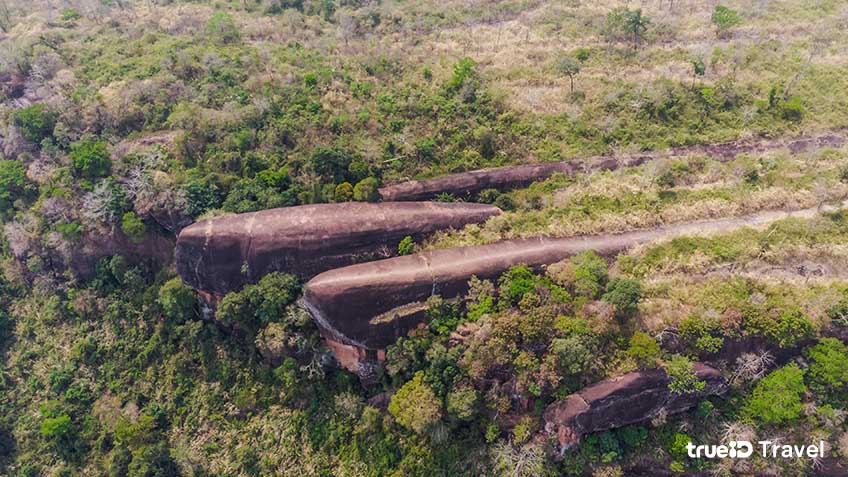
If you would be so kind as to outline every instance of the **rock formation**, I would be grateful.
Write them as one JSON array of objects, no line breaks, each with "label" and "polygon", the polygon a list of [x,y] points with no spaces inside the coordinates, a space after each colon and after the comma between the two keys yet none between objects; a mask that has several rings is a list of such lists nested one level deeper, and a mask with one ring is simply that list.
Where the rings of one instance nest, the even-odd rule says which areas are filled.
[{"label": "rock formation", "polygon": [[192,287],[213,297],[238,289],[270,272],[279,271],[307,278],[326,270],[374,258],[383,258],[393,255],[400,240],[407,235],[416,239],[441,229],[461,227],[469,223],[479,223],[501,212],[496,207],[480,204],[416,203],[349,203],[306,205],[210,218],[184,228],[179,235],[175,252],[177,270],[184,282]]},{"label": "rock formation", "polygon": [[729,231],[745,226],[757,226],[788,217],[803,217],[815,215],[816,208],[792,212],[765,212],[752,216],[675,225],[662,228],[599,236],[508,240],[492,244],[439,250],[334,269],[317,275],[306,284],[302,303],[315,319],[343,366],[360,374],[381,358],[384,348],[424,321],[425,302],[432,294],[451,299],[465,295],[468,280],[473,276],[483,279],[495,279],[514,265],[524,264],[536,269],[588,250],[603,254],[613,254],[640,243],[676,236]]},{"label": "rock formation", "polygon": [[598,156],[567,161],[491,168],[446,175],[432,179],[408,181],[382,187],[379,191],[383,200],[393,201],[429,200],[441,193],[450,193],[457,197],[469,197],[485,189],[509,190],[528,186],[534,182],[546,179],[556,173],[574,175],[579,173],[637,166],[650,160],[668,157],[678,157],[695,154],[707,155],[721,161],[728,161],[743,153],[754,153],[786,148],[793,154],[828,147],[841,147],[846,141],[844,130],[810,136],[804,136],[784,141],[764,140],[745,140],[721,144],[694,145],[640,154],[624,154],[613,156]]},{"label": "rock formation", "polygon": [[662,413],[670,415],[689,410],[705,397],[712,395],[723,395],[727,389],[726,381],[718,370],[701,363],[693,363],[698,379],[705,382],[704,389],[696,392],[677,394],[668,389],[670,378],[663,369],[632,372],[621,376],[600,381],[548,406],[543,415],[545,424],[544,432],[547,436],[556,440],[561,451],[573,445],[584,435],[648,421]]}]

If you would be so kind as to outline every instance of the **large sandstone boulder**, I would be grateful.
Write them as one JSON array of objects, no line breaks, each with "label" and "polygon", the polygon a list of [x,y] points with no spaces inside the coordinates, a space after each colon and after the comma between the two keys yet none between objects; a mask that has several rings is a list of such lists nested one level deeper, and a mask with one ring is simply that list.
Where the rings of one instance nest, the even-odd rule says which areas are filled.
[{"label": "large sandstone boulder", "polygon": [[580,173],[636,166],[653,159],[700,154],[710,156],[721,161],[728,161],[743,153],[755,153],[786,148],[793,154],[825,147],[840,147],[846,143],[844,130],[810,136],[803,136],[783,141],[767,140],[743,140],[726,143],[687,146],[639,154],[621,154],[613,156],[596,156],[565,161],[491,168],[452,174],[425,180],[412,180],[382,187],[379,192],[383,200],[394,201],[429,200],[442,193],[450,193],[457,197],[469,197],[485,189],[493,188],[501,191],[524,187],[558,173],[573,175]]},{"label": "large sandstone boulder", "polygon": [[698,378],[706,383],[701,391],[679,394],[670,391],[668,387],[670,379],[664,369],[631,372],[619,377],[607,379],[587,387],[548,407],[543,416],[545,424],[544,432],[550,437],[555,438],[560,448],[565,449],[574,444],[584,435],[648,421],[661,414],[671,415],[689,410],[705,397],[712,395],[723,395],[727,390],[727,383],[719,371],[702,363],[693,363]]},{"label": "large sandstone boulder", "polygon": [[752,216],[674,225],[662,228],[601,236],[509,240],[487,245],[447,249],[353,265],[327,271],[316,276],[307,283],[302,302],[316,321],[342,364],[356,373],[363,359],[379,359],[381,350],[425,321],[426,300],[434,294],[450,300],[466,294],[468,280],[473,276],[483,279],[495,279],[514,265],[524,264],[536,269],[590,249],[604,255],[613,254],[640,243],[677,236],[729,231],[744,226],[757,226],[788,217],[802,217],[815,214],[815,209],[793,212],[766,212]]},{"label": "large sandstone boulder", "polygon": [[461,227],[469,223],[479,223],[501,212],[496,207],[482,204],[413,202],[403,203],[349,203],[309,205],[216,217],[200,221],[182,230],[178,238],[175,253],[177,270],[184,282],[198,290],[213,295],[222,295],[256,281],[269,272],[279,271],[307,278],[326,270],[376,258],[384,258],[395,254],[397,243],[406,235],[417,239],[441,229]]}]

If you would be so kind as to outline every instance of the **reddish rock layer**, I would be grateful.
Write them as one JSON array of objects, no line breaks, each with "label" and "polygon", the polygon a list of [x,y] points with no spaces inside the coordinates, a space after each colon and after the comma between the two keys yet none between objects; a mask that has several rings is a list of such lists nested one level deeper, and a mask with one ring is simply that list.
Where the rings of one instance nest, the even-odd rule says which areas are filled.
[{"label": "reddish rock layer", "polygon": [[765,212],[752,216],[675,225],[657,229],[599,236],[510,240],[487,245],[446,249],[349,266],[324,272],[308,282],[305,289],[303,303],[327,336],[338,342],[370,349],[382,349],[423,321],[424,302],[433,294],[452,299],[467,292],[467,281],[474,275],[482,279],[494,279],[513,266],[524,264],[536,269],[588,250],[603,254],[612,254],[637,244],[666,237],[732,230],[744,226],[756,226],[787,217],[806,217],[816,213],[815,209],[793,212]]},{"label": "reddish rock layer", "polygon": [[457,197],[469,197],[485,189],[491,188],[503,190],[525,187],[534,182],[546,179],[556,173],[571,175],[586,172],[636,166],[653,159],[699,154],[707,155],[722,161],[731,160],[740,154],[764,152],[770,150],[787,149],[794,154],[823,147],[840,147],[846,143],[844,130],[830,133],[792,138],[787,140],[746,140],[720,144],[698,145],[675,148],[668,150],[633,155],[599,156],[572,159],[566,162],[553,162],[484,169],[447,175],[433,179],[408,181],[382,187],[379,191],[383,200],[392,201],[429,200],[441,193],[450,193]]},{"label": "reddish rock layer", "polygon": [[183,229],[179,236],[175,252],[177,269],[183,281],[200,291],[221,295],[256,281],[268,272],[279,271],[307,278],[326,270],[374,258],[383,258],[393,255],[400,240],[407,235],[417,239],[441,229],[461,227],[469,223],[479,223],[501,212],[496,207],[480,204],[455,204],[420,202],[374,204],[349,202],[350,203],[310,205],[267,210],[258,212],[217,217],[201,221]]},{"label": "reddish rock layer", "polygon": [[670,391],[668,387],[670,379],[663,369],[632,372],[619,377],[606,379],[583,389],[549,406],[544,413],[545,434],[556,439],[561,449],[569,448],[584,435],[648,421],[661,413],[671,415],[689,410],[707,395],[723,395],[727,389],[727,384],[719,371],[701,363],[694,363],[697,378],[707,383],[701,391],[679,394]]}]

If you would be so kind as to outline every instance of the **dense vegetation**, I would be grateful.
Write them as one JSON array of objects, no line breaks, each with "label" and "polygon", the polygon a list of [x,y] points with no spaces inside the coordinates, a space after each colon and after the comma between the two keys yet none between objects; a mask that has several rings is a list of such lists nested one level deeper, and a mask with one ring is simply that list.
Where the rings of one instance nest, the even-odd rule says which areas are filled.
[{"label": "dense vegetation", "polygon": [[[647,2],[639,9],[605,1],[385,2],[310,0],[184,1],[74,0],[63,3],[0,1],[0,218],[3,224],[0,288],[0,475],[145,477],[187,475],[623,475],[633,465],[681,472],[729,472],[735,462],[690,460],[685,443],[778,437],[790,443],[827,441],[831,457],[848,460],[848,350],[842,340],[848,325],[848,215],[837,212],[709,237],[681,237],[609,258],[587,252],[538,272],[518,265],[495,281],[472,280],[465,301],[429,300],[427,325],[390,346],[378,384],[368,387],[335,366],[310,317],[296,304],[303,283],[279,272],[222,298],[214,317],[176,276],[169,259],[175,233],[199,217],[313,203],[377,200],[380,184],[490,166],[556,160],[756,137],[774,139],[847,127],[845,5],[837,0],[728,1],[716,6],[693,1]],[[432,247],[486,243],[505,238],[611,232],[774,209],[820,207],[848,196],[846,148],[789,153],[783,150],[743,155],[725,163],[707,155],[649,162],[638,167],[547,180],[517,191],[484,190],[476,199],[507,211],[485,224],[439,234],[421,245],[406,237],[396,247],[401,256]],[[687,393],[703,387],[691,369],[696,360],[717,361],[732,386],[726,399],[703,400],[692,413],[591,435],[557,460],[539,437],[544,407],[591,383],[637,369],[666,368],[672,392]],[[745,470],[800,475],[814,472],[820,461],[754,459]],[[761,342],[771,351],[725,359],[729,344]]]}]

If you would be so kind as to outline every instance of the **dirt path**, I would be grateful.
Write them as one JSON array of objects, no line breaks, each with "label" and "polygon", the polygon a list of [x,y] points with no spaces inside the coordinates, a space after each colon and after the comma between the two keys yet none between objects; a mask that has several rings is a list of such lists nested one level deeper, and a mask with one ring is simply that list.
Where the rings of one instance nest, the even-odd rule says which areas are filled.
[{"label": "dirt path", "polygon": [[785,149],[794,154],[824,148],[840,148],[848,142],[848,128],[817,134],[775,139],[743,140],[727,143],[686,146],[659,151],[636,154],[594,156],[563,161],[491,168],[452,174],[420,181],[414,180],[386,186],[378,189],[384,201],[405,201],[430,200],[442,193],[449,193],[458,198],[469,198],[482,190],[491,188],[505,190],[526,187],[533,183],[547,178],[557,173],[572,175],[637,166],[653,160],[698,155],[710,156],[721,162],[727,162],[744,153],[760,153]]}]

